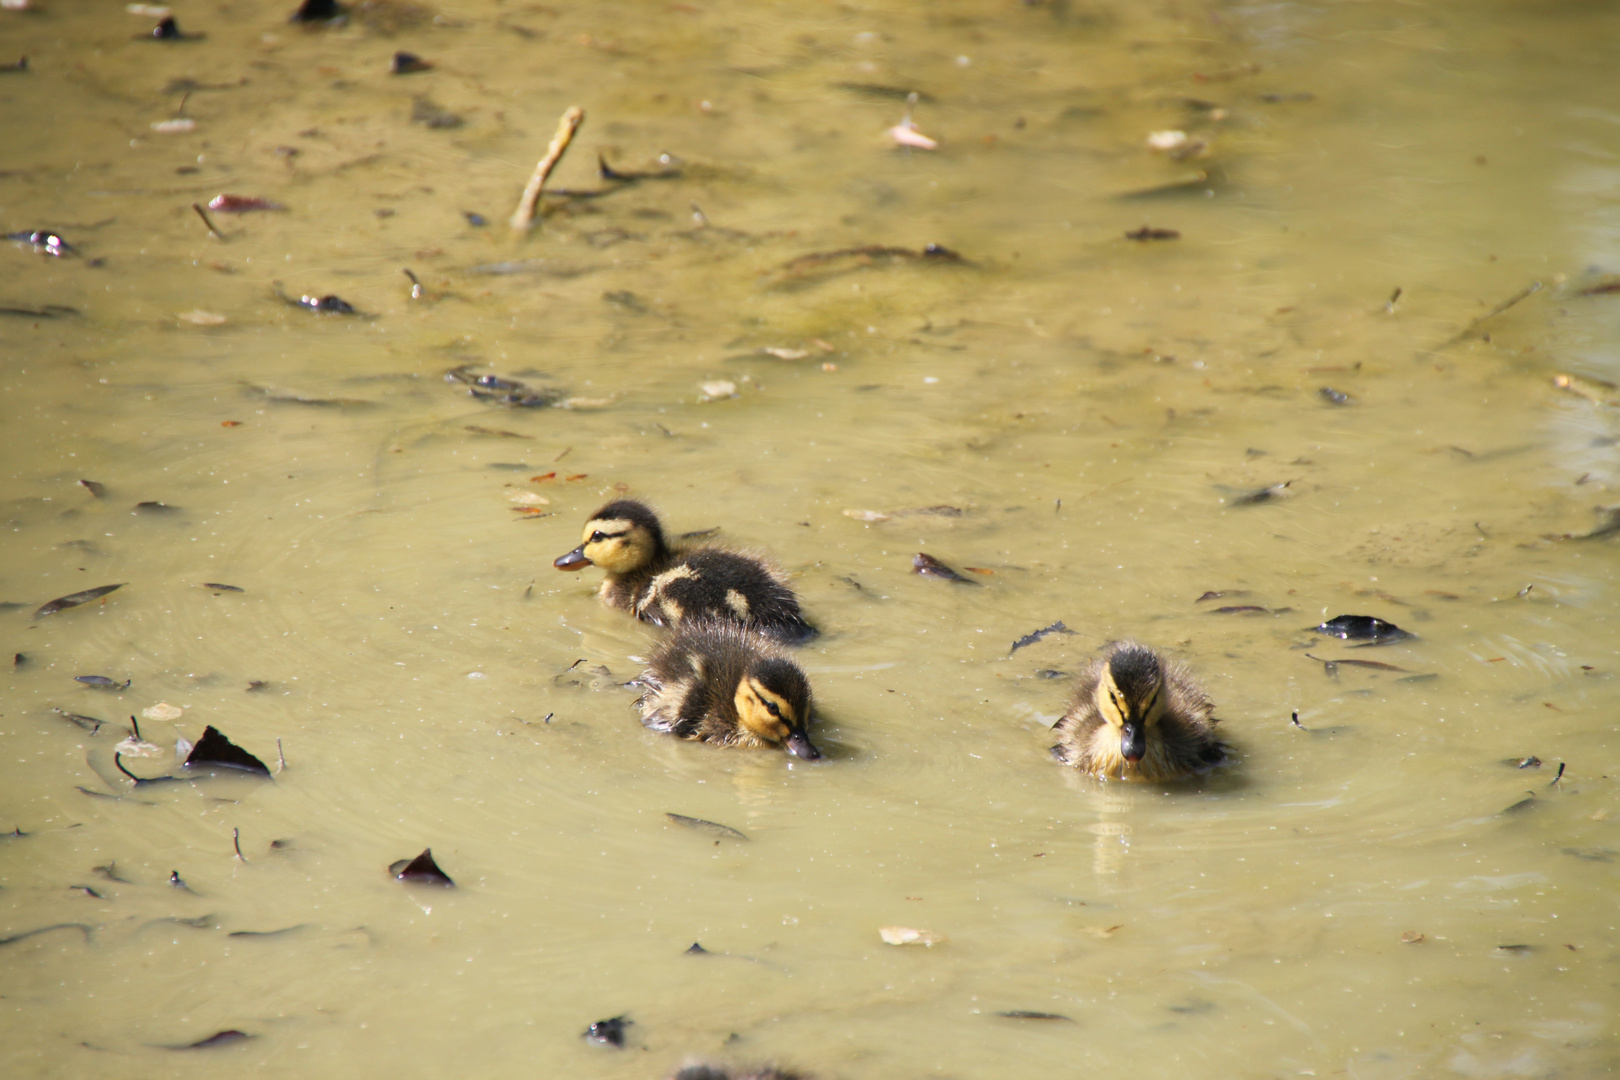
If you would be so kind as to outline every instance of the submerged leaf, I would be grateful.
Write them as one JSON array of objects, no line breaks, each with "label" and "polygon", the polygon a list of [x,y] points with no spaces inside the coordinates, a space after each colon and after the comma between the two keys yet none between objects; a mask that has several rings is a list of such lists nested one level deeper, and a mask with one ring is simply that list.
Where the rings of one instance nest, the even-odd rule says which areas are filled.
[{"label": "submerged leaf", "polygon": [[665,817],[672,822],[690,828],[726,838],[742,840],[749,840],[748,836],[737,829],[715,822],[666,811]]},{"label": "submerged leaf", "polygon": [[54,599],[43,605],[34,612],[32,617],[36,619],[98,599],[122,587],[125,582],[93,588]]}]

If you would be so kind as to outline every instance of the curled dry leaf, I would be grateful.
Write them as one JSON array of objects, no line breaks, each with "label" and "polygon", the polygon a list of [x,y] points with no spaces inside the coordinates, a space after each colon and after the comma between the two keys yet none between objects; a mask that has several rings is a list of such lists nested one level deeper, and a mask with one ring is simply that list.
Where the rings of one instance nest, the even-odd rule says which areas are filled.
[{"label": "curled dry leaf", "polygon": [[177,314],[177,319],[198,326],[216,326],[224,324],[227,320],[225,315],[198,309]]},{"label": "curled dry leaf", "polygon": [[880,937],[884,943],[892,945],[921,945],[930,947],[941,943],[945,940],[944,936],[925,929],[896,926],[879,927]]},{"label": "curled dry leaf", "polygon": [[736,384],[728,380],[712,380],[699,384],[703,395],[702,401],[710,401],[721,400],[736,397],[738,392]]},{"label": "curled dry leaf", "polygon": [[1400,936],[1401,943],[1412,944],[1422,943],[1426,937],[1425,933],[1414,931],[1407,931]]},{"label": "curled dry leaf", "polygon": [[142,711],[142,717],[149,720],[164,721],[170,721],[180,718],[183,714],[183,709],[168,702],[159,702]]},{"label": "curled dry leaf", "polygon": [[150,126],[154,132],[165,134],[187,133],[196,129],[196,121],[190,118],[175,118],[167,120],[154,122]]},{"label": "curled dry leaf", "polygon": [[880,511],[856,509],[844,509],[843,515],[864,523],[881,523],[891,519],[891,515]]}]

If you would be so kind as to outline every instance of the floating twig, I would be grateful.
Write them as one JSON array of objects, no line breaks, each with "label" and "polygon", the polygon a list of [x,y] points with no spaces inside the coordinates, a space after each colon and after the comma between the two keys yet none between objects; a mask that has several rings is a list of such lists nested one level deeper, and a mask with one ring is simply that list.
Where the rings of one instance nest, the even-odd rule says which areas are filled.
[{"label": "floating twig", "polygon": [[536,216],[539,200],[546,180],[562,158],[584,118],[584,109],[574,106],[565,111],[560,120],[557,130],[544,156],[537,165],[510,220],[512,229],[522,232],[530,228]]},{"label": "floating twig", "polygon": [[1513,307],[1542,288],[1541,281],[1533,281],[1522,290],[1500,303],[1485,314],[1474,319],[1462,330],[1436,347],[1436,350],[1446,348],[1468,338],[1485,323]]},{"label": "floating twig", "polygon": [[235,849],[235,853],[239,860],[245,863],[247,861],[242,852],[240,844],[239,828],[233,827],[233,845]]},{"label": "floating twig", "polygon": [[205,209],[200,203],[194,202],[191,207],[201,219],[211,236],[223,242],[226,238],[217,228],[211,220]]}]

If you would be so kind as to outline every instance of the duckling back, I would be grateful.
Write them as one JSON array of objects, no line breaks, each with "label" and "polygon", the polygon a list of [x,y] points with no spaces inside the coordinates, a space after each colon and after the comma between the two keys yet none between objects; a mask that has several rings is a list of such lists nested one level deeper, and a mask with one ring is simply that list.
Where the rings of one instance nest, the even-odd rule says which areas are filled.
[{"label": "duckling back", "polygon": [[635,600],[634,612],[639,618],[664,627],[694,620],[728,621],[747,626],[783,644],[802,644],[817,633],[804,619],[796,596],[781,572],[757,556],[714,546],[702,546],[677,553],[670,567],[653,578]]}]

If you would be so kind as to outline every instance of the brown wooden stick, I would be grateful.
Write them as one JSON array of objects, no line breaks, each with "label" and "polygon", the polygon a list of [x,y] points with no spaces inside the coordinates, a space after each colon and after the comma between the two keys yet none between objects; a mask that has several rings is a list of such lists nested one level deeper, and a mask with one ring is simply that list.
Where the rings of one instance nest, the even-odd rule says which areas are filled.
[{"label": "brown wooden stick", "polygon": [[531,227],[535,219],[542,190],[546,181],[565,153],[584,117],[584,109],[574,106],[565,111],[560,120],[556,133],[550,143],[545,155],[537,165],[510,220],[511,227],[518,231],[525,231]]}]

